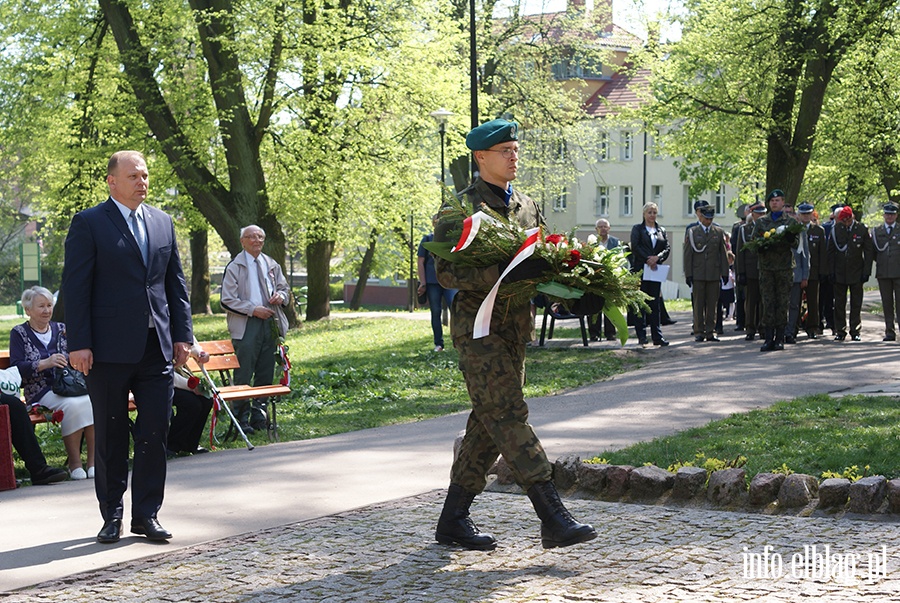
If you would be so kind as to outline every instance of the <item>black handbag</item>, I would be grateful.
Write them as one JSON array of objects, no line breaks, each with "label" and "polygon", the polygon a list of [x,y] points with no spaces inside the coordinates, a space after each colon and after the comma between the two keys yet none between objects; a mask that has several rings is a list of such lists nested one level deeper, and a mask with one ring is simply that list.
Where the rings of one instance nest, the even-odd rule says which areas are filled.
[{"label": "black handbag", "polygon": [[85,395],[88,393],[84,374],[67,365],[66,367],[55,367],[53,371],[52,388],[53,393],[65,397],[73,397]]}]

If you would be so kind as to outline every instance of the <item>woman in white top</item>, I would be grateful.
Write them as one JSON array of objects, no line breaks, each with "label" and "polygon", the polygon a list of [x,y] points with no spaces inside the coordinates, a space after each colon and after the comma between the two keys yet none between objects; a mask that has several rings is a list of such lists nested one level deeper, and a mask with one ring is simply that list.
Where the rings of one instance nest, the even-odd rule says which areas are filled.
[{"label": "woman in white top", "polygon": [[[67,454],[67,464],[72,479],[83,479],[94,476],[94,432],[92,406],[88,395],[64,397],[52,392],[52,386],[54,369],[68,366],[68,349],[65,328],[65,324],[51,321],[54,302],[52,293],[44,287],[35,286],[22,293],[22,305],[29,320],[13,328],[10,335],[10,365],[18,367],[22,380],[22,388],[27,406],[43,406],[53,411],[62,410],[63,414],[60,427]],[[83,467],[81,457],[82,438],[85,444],[87,471]]]}]

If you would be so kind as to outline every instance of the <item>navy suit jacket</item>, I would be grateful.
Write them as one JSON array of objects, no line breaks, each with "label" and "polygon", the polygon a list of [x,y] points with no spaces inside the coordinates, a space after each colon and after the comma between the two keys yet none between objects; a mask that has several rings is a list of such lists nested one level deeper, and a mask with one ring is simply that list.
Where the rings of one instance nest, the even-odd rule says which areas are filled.
[{"label": "navy suit jacket", "polygon": [[148,244],[148,266],[144,265],[138,245],[119,209],[109,198],[106,202],[78,213],[74,216],[65,243],[65,261],[62,283],[69,350],[91,349],[95,362],[137,364],[144,357],[151,316],[164,358],[173,359],[173,341],[190,343],[193,339],[190,308],[184,276],[177,248],[173,221],[168,214],[147,205],[143,205]]}]

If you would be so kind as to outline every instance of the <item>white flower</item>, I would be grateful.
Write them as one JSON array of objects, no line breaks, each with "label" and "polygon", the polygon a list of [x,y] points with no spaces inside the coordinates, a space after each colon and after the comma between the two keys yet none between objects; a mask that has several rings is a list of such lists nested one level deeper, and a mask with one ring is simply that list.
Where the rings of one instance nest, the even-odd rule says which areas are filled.
[{"label": "white flower", "polygon": [[786,227],[785,225],[781,225],[776,228],[776,234],[782,234]]},{"label": "white flower", "polygon": [[573,237],[571,240],[571,244],[573,248],[579,248],[580,246],[579,239],[578,241],[577,237]]},{"label": "white flower", "polygon": [[587,240],[588,244],[593,245],[597,243],[597,236],[594,234],[589,234],[587,238]]}]

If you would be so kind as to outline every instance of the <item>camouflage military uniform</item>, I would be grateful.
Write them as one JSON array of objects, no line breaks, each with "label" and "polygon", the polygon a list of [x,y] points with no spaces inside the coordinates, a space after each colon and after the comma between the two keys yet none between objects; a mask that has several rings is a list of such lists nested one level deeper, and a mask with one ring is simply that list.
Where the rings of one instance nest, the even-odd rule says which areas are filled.
[{"label": "camouflage military uniform", "polygon": [[[445,287],[459,289],[451,305],[451,333],[472,404],[464,437],[451,471],[451,482],[475,493],[481,493],[486,485],[486,474],[500,453],[504,456],[518,483],[525,489],[536,483],[549,481],[552,476],[552,467],[532,427],[527,423],[528,409],[522,390],[525,377],[525,344],[534,339],[534,322],[529,303],[513,306],[497,302],[492,315],[490,335],[480,339],[472,339],[476,312],[501,273],[497,264],[483,268],[465,267],[437,258],[436,269],[439,282]],[[508,205],[479,177],[464,193],[476,209],[483,204],[515,221],[525,229],[544,223],[539,209],[532,199],[514,190]],[[440,228],[435,237],[440,241]]]},{"label": "camouflage military uniform", "polygon": [[[797,241],[786,242],[763,249],[758,252],[759,283],[762,308],[760,325],[769,328],[784,329],[787,325],[790,294],[793,278],[793,253],[791,248]],[[788,226],[797,222],[783,211],[778,220],[773,220],[770,212],[754,222],[753,239],[762,238],[764,232],[783,225]]]}]

